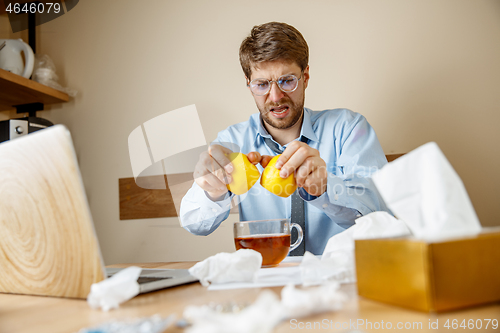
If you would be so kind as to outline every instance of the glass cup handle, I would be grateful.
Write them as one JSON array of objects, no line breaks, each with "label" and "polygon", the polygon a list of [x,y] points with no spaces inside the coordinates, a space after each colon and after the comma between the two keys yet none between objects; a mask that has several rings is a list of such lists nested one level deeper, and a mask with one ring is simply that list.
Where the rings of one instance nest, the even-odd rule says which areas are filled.
[{"label": "glass cup handle", "polygon": [[299,246],[303,239],[303,232],[301,226],[295,223],[292,223],[291,225],[290,232],[294,227],[297,229],[298,235],[297,239],[294,244],[291,245],[290,248],[289,252],[293,251],[293,250]]}]

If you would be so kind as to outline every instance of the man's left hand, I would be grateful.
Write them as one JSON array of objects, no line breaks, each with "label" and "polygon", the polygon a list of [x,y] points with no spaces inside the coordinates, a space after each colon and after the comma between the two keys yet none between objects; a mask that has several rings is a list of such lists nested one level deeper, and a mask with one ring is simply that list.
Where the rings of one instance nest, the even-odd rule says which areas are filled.
[{"label": "man's left hand", "polygon": [[275,166],[280,169],[280,175],[283,179],[295,172],[295,176],[298,187],[303,187],[308,193],[314,196],[320,196],[326,191],[327,183],[327,170],[325,161],[320,156],[319,151],[309,146],[305,143],[298,141],[292,141],[279,158]]}]

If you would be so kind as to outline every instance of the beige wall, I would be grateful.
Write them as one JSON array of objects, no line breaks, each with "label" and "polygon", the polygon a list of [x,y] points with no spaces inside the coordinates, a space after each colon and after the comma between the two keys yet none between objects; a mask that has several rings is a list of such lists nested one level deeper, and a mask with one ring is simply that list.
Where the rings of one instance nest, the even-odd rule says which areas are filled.
[{"label": "beige wall", "polygon": [[[192,236],[178,226],[177,218],[119,221],[118,200],[118,179],[132,176],[126,141],[130,132],[145,121],[170,110],[196,103],[207,141],[213,140],[218,132],[231,124],[245,120],[256,111],[251,95],[247,92],[238,60],[238,47],[253,25],[273,20],[289,22],[300,30],[309,43],[311,80],[307,91],[306,106],[315,109],[345,107],[364,114],[375,129],[386,153],[407,152],[429,141],[436,141],[462,178],[483,225],[498,225],[500,213],[497,190],[500,186],[500,132],[497,128],[500,121],[500,2],[496,0],[430,0],[254,1],[165,1],[85,0],[65,15],[38,28],[39,52],[49,54],[56,64],[62,83],[79,90],[77,98],[67,104],[54,106],[39,114],[57,123],[65,124],[72,132],[94,220],[106,263],[200,259],[223,250],[233,251],[230,221],[209,237]],[[0,38],[18,37],[10,34],[6,16],[0,16]],[[3,111],[0,116],[4,119],[12,114]]]}]

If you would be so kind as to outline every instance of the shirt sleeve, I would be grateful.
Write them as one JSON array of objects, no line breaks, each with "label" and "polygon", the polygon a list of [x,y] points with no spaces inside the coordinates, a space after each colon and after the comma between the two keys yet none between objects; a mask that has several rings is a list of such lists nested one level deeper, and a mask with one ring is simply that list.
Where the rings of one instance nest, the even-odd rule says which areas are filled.
[{"label": "shirt sleeve", "polygon": [[[195,181],[192,186],[183,198],[181,202],[180,211],[180,217],[181,225],[192,234],[199,235],[208,235],[215,231],[222,222],[228,218],[231,207],[231,201],[234,196],[229,190],[220,201],[213,201],[208,195]],[[234,139],[226,131],[218,132],[217,139],[211,144],[218,144],[234,151],[239,151],[238,147],[233,143]]]},{"label": "shirt sleeve", "polygon": [[208,194],[195,183],[194,183],[182,200],[180,210],[180,217],[181,225],[192,234],[199,235],[208,235],[214,231],[229,215],[233,193],[229,192],[219,201],[214,201],[209,198]]},{"label": "shirt sleeve", "polygon": [[373,212],[382,210],[390,212],[377,190],[371,178],[372,174],[387,163],[384,153],[373,129],[362,115],[357,114],[351,121],[347,122],[341,129],[336,131],[335,135],[339,143],[338,151],[337,164],[328,168],[327,191],[318,197],[311,196],[304,190],[298,192],[302,198],[310,204],[321,210],[333,221],[342,227],[347,228],[353,225],[356,218]]}]

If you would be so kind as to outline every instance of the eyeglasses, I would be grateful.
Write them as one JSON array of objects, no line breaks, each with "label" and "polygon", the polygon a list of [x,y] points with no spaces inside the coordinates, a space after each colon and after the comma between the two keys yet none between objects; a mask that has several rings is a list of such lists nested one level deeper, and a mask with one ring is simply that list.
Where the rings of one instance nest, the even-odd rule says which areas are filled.
[{"label": "eyeglasses", "polygon": [[253,94],[257,96],[262,96],[268,94],[271,88],[272,83],[275,82],[278,86],[283,92],[292,92],[296,90],[298,86],[298,82],[302,77],[302,72],[300,78],[298,78],[294,75],[284,75],[278,78],[279,79],[274,81],[260,78],[253,80],[247,85],[250,89]]}]

